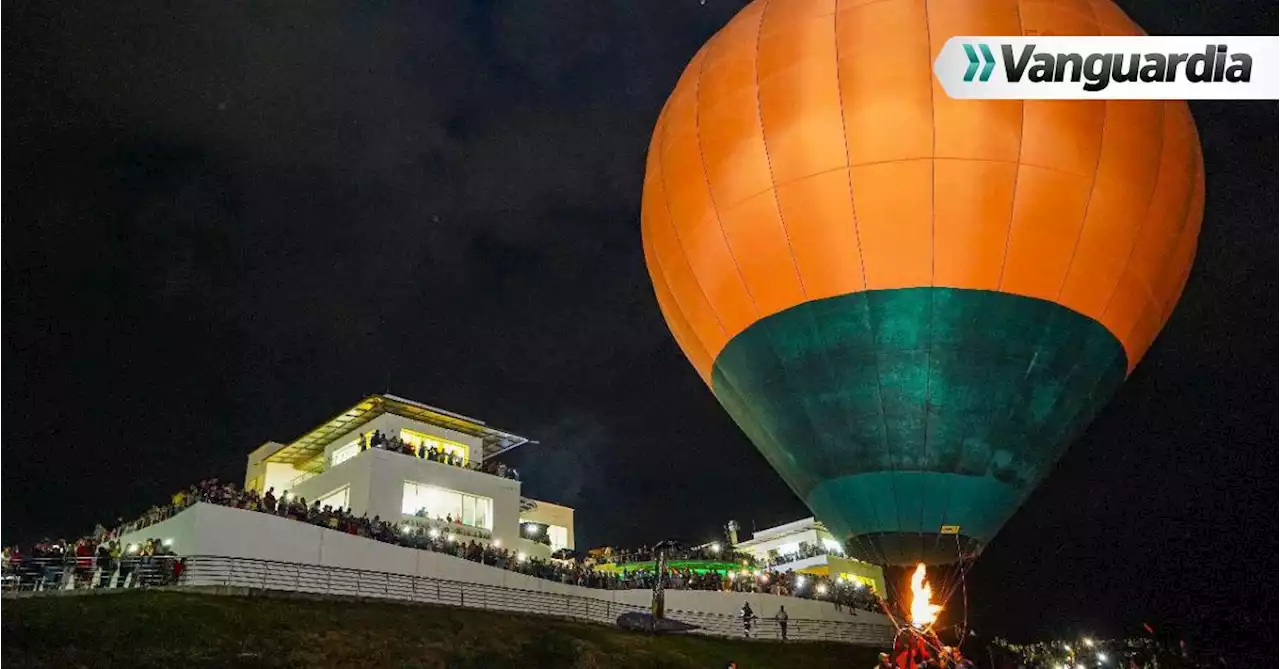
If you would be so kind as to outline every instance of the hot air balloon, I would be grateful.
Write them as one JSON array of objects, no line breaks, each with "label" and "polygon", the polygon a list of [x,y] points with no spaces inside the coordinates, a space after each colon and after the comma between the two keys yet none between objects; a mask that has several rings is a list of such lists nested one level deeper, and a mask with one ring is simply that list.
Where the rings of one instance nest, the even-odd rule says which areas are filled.
[{"label": "hot air balloon", "polygon": [[729,414],[791,488],[829,529],[846,539],[851,555],[884,564],[947,563],[986,546],[1128,376],[1171,314],[1190,272],[1203,212],[1204,170],[1195,125],[1184,101],[992,101],[948,99],[930,67],[946,39],[956,35],[1141,35],[1141,30],[1109,0],[756,0],[713,36],[688,64],[659,116],[648,152],[642,206],[643,250],[660,309],[678,345]]}]

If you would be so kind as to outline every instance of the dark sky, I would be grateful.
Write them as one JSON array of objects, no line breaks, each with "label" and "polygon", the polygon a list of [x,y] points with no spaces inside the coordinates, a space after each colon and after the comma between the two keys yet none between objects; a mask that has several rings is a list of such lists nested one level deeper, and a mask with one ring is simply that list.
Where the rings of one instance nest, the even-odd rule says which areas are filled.
[{"label": "dark sky", "polygon": [[[268,439],[290,440],[367,394],[385,390],[478,417],[543,442],[515,457],[531,494],[577,506],[579,543],[633,545],[665,538],[709,539],[728,518],[762,527],[808,514],[725,414],[674,345],[657,310],[640,252],[639,203],[647,139],[666,95],[695,49],[742,6],[726,0],[553,0],[494,2],[135,3],[58,0],[4,5],[4,327],[3,541],[83,533],[97,522],[138,512],[203,476],[241,480],[247,452]],[[1275,629],[1276,528],[1277,104],[1193,103],[1205,150],[1209,199],[1199,255],[1180,308],[1116,399],[987,550],[969,580],[974,622],[989,633],[1123,632],[1144,621],[1202,633],[1228,629]],[[1274,34],[1277,4],[1251,0],[1124,0],[1119,4],[1154,34]]]}]

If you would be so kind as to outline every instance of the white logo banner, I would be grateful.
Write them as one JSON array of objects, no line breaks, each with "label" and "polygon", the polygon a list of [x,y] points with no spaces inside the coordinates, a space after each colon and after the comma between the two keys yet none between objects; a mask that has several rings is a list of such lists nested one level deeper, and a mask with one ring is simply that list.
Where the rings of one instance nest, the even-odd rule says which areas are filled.
[{"label": "white logo banner", "polygon": [[1224,100],[1280,100],[1280,37],[1185,36],[1175,37],[1043,37],[957,36],[947,41],[934,64],[934,74],[949,97],[963,99],[1022,99],[1065,100],[1087,99]]}]

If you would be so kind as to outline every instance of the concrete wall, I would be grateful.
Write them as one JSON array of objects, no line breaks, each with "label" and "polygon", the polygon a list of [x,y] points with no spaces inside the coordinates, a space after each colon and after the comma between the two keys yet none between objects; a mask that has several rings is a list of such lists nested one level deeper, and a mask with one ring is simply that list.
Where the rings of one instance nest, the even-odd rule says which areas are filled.
[{"label": "concrete wall", "polygon": [[[285,446],[276,442],[267,442],[248,455],[245,478],[243,484],[245,488],[255,487],[263,492],[270,487],[275,486],[277,491],[281,490],[280,485],[286,484],[300,473],[287,463],[267,463],[265,459]],[[256,481],[257,485],[253,486]]]},{"label": "concrete wall", "polygon": [[564,506],[540,500],[530,500],[536,503],[536,508],[519,513],[521,519],[565,528],[567,532],[566,547],[572,550],[575,546],[574,527],[574,509]]},{"label": "concrete wall", "polygon": [[[816,529],[811,528],[779,536],[759,539],[760,543],[755,543],[741,549],[755,555],[757,559],[767,560],[769,551],[776,551],[780,554],[799,551],[799,545],[806,542],[812,545],[820,545],[822,537]],[[829,534],[826,538],[830,538]]]},{"label": "concrete wall", "polygon": [[344,485],[350,485],[350,505],[356,515],[365,514],[398,523],[403,518],[402,503],[405,481],[412,481],[493,499],[493,518],[492,537],[507,542],[514,542],[519,538],[518,519],[521,482],[445,464],[378,449],[370,449],[295,486],[290,492],[311,502]]},{"label": "concrete wall", "polygon": [[[375,451],[367,451],[357,456],[312,477],[289,489],[276,488],[277,497],[287,492],[306,500],[309,504],[344,486],[349,486],[349,504],[357,516],[367,512],[371,518],[376,512],[370,510],[369,503],[372,476],[371,469],[375,458],[367,457]],[[397,508],[397,513],[388,519],[397,521],[400,516]]]},{"label": "concrete wall", "polygon": [[878,566],[856,560],[834,555],[827,555],[829,573],[833,578],[841,574],[848,574],[861,577],[869,580],[874,584],[875,590],[879,595],[883,596],[887,593],[883,569]]},{"label": "concrete wall", "polygon": [[[136,543],[151,538],[171,539],[178,554],[237,557],[350,568],[503,587],[543,593],[570,595],[647,608],[651,600],[650,590],[598,590],[553,582],[472,562],[447,555],[391,545],[266,514],[199,503],[172,518],[121,538],[124,543]],[[819,620],[889,625],[887,618],[879,613],[836,611],[831,603],[762,594],[670,590],[666,594],[666,609],[676,619],[682,611],[735,617],[745,601],[750,603],[757,615],[768,618],[784,605],[792,620]]]},{"label": "concrete wall", "polygon": [[[482,439],[445,428],[431,425],[392,414],[383,414],[354,430],[337,438],[325,448],[322,456],[327,469],[333,452],[359,439],[360,435],[380,430],[387,436],[396,435],[404,428],[464,444],[468,447],[470,458],[477,462],[483,461]],[[305,472],[285,463],[267,463],[266,459],[287,446],[278,442],[267,442],[248,455],[244,484],[247,489],[256,479],[259,484],[257,488],[261,491],[274,487],[278,494],[290,488],[293,480]],[[320,493],[334,489],[332,485]]]}]

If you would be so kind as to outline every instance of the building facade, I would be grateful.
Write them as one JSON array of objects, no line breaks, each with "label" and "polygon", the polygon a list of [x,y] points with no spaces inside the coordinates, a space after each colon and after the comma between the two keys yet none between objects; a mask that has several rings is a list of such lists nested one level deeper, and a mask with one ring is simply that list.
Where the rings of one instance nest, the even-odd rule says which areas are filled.
[{"label": "building facade", "polygon": [[[270,441],[249,454],[244,487],[313,502],[401,524],[407,531],[446,532],[462,539],[514,547],[533,556],[545,556],[560,548],[573,548],[573,508],[521,496],[523,487],[514,470],[493,466],[491,458],[528,443],[528,439],[493,428],[478,420],[392,395],[373,395],[289,444]],[[396,449],[374,447],[374,434],[403,445]]]},{"label": "building facade", "polygon": [[880,566],[851,558],[845,555],[842,544],[820,523],[812,517],[752,533],[752,539],[735,544],[736,550],[753,555],[760,563],[769,565],[768,570],[779,572],[791,571],[826,576],[833,579],[843,578],[872,588],[883,597],[886,592],[883,570]]}]

